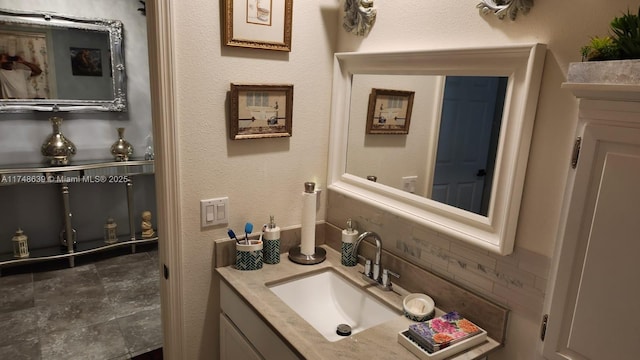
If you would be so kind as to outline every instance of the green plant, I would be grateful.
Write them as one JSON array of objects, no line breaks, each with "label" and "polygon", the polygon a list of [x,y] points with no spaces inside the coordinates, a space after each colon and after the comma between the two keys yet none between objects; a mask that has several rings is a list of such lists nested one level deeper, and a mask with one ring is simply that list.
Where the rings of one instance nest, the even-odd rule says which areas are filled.
[{"label": "green plant", "polygon": [[583,60],[589,61],[593,61],[612,60],[620,58],[619,51],[618,47],[615,42],[612,38],[608,36],[602,37],[594,36],[587,45],[583,46],[581,49]]},{"label": "green plant", "polygon": [[610,27],[611,35],[602,37],[595,36],[591,38],[589,43],[581,48],[581,53],[584,61],[595,61],[625,59],[640,59],[640,7],[637,14],[633,14],[628,10],[619,17],[615,17],[610,23]]},{"label": "green plant", "polygon": [[621,59],[633,59],[640,58],[640,7],[638,10],[638,14],[631,14],[628,9],[627,12],[620,17],[616,17],[611,21],[610,26],[614,36],[613,40],[619,51]]}]

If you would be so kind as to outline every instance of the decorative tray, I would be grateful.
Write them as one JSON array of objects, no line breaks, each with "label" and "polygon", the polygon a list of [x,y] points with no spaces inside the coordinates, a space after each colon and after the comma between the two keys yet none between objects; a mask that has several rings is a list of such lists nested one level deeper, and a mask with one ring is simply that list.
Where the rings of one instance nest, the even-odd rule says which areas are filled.
[{"label": "decorative tray", "polygon": [[481,344],[487,340],[487,334],[484,329],[480,333],[435,352],[431,353],[421,346],[410,337],[408,329],[398,333],[398,342],[419,358],[425,360],[439,360],[447,358],[477,345]]},{"label": "decorative tray", "polygon": [[441,316],[424,322],[420,322],[410,325],[408,329],[399,333],[398,338],[398,342],[404,346],[421,359],[443,359],[450,356],[486,341],[487,337],[487,332],[466,319],[456,312],[452,311]]}]

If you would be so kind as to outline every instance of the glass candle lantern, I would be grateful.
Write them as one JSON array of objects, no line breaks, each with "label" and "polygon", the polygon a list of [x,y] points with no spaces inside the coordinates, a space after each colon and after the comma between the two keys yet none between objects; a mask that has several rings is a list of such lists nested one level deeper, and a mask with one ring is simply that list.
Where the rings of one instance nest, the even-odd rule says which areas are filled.
[{"label": "glass candle lantern", "polygon": [[15,234],[12,238],[14,258],[24,258],[29,257],[28,244],[27,242],[28,238],[21,229],[18,229]]},{"label": "glass candle lantern", "polygon": [[106,223],[104,227],[104,242],[107,244],[112,244],[117,242],[118,241],[117,234],[117,225],[114,220],[113,218],[108,218]]}]

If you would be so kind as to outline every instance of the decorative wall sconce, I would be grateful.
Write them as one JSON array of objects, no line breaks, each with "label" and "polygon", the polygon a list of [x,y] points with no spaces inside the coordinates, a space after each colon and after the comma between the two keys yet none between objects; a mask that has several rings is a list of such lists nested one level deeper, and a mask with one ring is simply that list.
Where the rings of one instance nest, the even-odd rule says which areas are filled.
[{"label": "decorative wall sconce", "polygon": [[515,20],[519,12],[526,15],[533,6],[533,0],[482,0],[477,6],[480,10],[482,14],[494,13],[502,21],[507,15],[511,20]]},{"label": "decorative wall sconce", "polygon": [[351,32],[358,36],[366,36],[370,31],[375,22],[377,11],[373,6],[373,0],[346,0],[344,8],[345,12],[343,23],[343,27],[347,32]]},{"label": "decorative wall sconce", "polygon": [[28,238],[24,233],[22,229],[19,228],[15,234],[12,238],[13,248],[13,252],[14,258],[25,258],[29,257],[28,244],[27,242]]}]

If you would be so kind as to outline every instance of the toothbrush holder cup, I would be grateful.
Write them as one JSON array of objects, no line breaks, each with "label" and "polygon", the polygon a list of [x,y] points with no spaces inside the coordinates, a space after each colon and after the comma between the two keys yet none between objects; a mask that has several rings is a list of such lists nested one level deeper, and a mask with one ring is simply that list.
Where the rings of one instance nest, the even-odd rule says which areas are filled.
[{"label": "toothbrush holder cup", "polygon": [[239,270],[257,270],[263,268],[263,242],[260,240],[249,240],[249,244],[241,243],[236,243],[236,268]]}]

